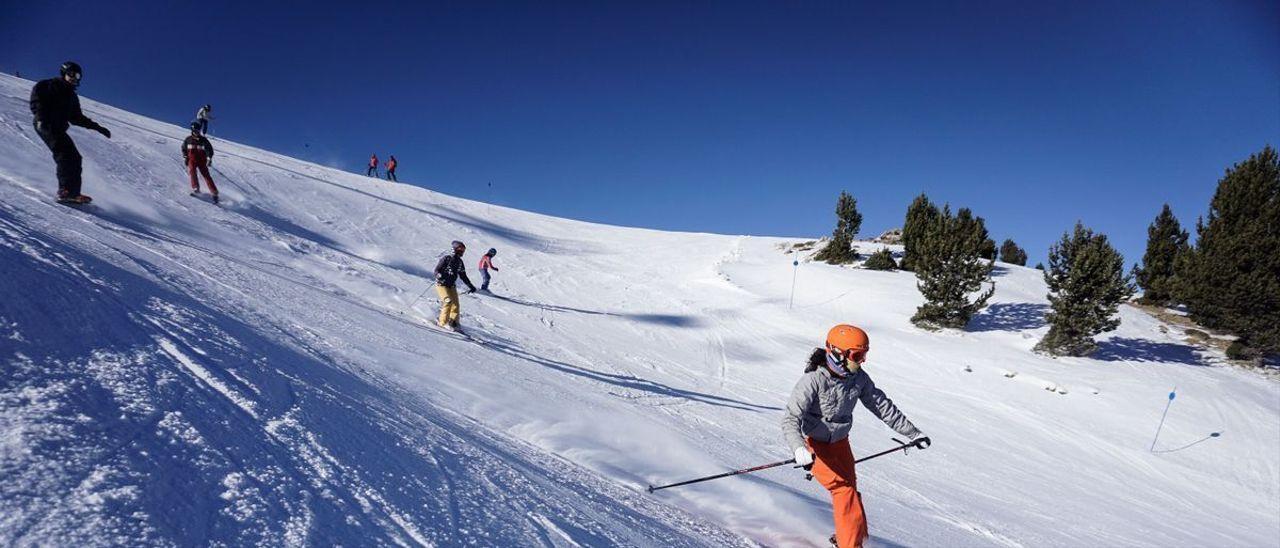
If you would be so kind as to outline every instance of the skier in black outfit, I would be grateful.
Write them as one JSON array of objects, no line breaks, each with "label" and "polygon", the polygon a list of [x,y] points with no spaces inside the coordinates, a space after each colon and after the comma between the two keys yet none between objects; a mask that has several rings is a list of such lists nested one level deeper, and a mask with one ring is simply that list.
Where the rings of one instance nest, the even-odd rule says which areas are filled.
[{"label": "skier in black outfit", "polygon": [[445,328],[455,329],[459,327],[460,310],[456,283],[459,278],[469,287],[468,293],[475,293],[476,289],[467,276],[462,258],[466,248],[461,241],[453,241],[451,245],[453,252],[442,256],[434,271],[436,278],[436,289],[442,305],[437,324]]},{"label": "skier in black outfit", "polygon": [[82,113],[76,90],[81,80],[83,70],[77,63],[69,61],[61,66],[60,77],[40,81],[31,90],[30,107],[36,132],[50,149],[57,166],[58,191],[57,200],[62,203],[85,204],[93,200],[89,196],[81,194],[82,157],[67,132],[71,124],[98,132],[109,139],[112,132],[87,117]]}]

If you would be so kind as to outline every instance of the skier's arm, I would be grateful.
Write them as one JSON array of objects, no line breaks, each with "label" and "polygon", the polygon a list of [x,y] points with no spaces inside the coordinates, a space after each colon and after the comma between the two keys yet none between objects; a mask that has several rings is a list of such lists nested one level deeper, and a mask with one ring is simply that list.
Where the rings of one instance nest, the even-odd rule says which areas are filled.
[{"label": "skier's arm", "polygon": [[815,403],[817,391],[814,375],[805,374],[796,384],[784,411],[781,423],[784,439],[792,453],[806,446],[802,429],[802,419],[807,410]]},{"label": "skier's arm", "polygon": [[43,107],[42,105],[44,97],[43,88],[43,83],[39,83],[33,87],[30,95],[29,106],[34,120],[37,124],[43,121],[42,118]]},{"label": "skier's arm", "polygon": [[461,280],[467,285],[470,291],[474,292],[476,289],[474,285],[469,279],[465,271],[465,266],[459,265],[458,275]]},{"label": "skier's arm", "polygon": [[71,112],[68,120],[70,124],[96,131],[100,130],[101,126],[83,114],[78,97],[73,95],[72,97]]},{"label": "skier's arm", "polygon": [[[912,438],[923,435],[906,417],[885,394],[882,390],[878,389],[870,378],[866,376],[866,386],[861,390],[860,399],[864,406],[887,425],[900,434]],[[866,375],[865,370],[861,374]]]},{"label": "skier's arm", "polygon": [[207,138],[202,137],[202,142],[207,153],[208,159],[211,160],[214,155],[214,148],[211,143]]}]

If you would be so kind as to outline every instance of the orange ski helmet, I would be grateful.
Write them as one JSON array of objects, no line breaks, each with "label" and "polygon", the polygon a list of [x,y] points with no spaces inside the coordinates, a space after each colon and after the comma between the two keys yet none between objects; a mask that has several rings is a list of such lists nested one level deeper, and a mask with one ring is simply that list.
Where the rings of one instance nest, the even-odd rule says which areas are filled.
[{"label": "orange ski helmet", "polygon": [[855,363],[863,362],[869,349],[869,338],[865,331],[855,326],[847,324],[839,324],[829,330],[826,341],[826,350],[830,360],[843,367],[847,368],[846,363],[851,360]]}]

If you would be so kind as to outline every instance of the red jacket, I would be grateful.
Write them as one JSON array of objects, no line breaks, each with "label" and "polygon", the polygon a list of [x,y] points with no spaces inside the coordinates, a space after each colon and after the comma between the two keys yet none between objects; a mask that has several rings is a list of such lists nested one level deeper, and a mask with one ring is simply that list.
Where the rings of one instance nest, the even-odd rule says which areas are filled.
[{"label": "red jacket", "polygon": [[397,162],[396,160],[392,159],[387,162],[386,167],[389,170],[393,170],[396,168]]},{"label": "red jacket", "polygon": [[378,159],[376,155],[372,155],[369,163],[369,167],[378,167],[378,163],[379,165]]},{"label": "red jacket", "polygon": [[500,271],[497,267],[492,264],[490,255],[485,255],[480,259],[478,268],[481,270],[486,270],[491,268],[495,271]]}]

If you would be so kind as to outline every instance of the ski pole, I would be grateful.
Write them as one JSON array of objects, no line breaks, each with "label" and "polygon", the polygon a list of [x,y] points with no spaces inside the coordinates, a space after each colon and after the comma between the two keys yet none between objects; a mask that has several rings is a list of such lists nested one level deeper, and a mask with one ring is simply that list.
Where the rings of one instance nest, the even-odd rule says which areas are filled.
[{"label": "ski pole", "polygon": [[431,289],[431,285],[427,285],[429,286],[421,292],[406,308],[406,310],[411,309],[427,292],[427,291]]},{"label": "ski pole", "polygon": [[[927,448],[931,443],[928,437],[922,437],[908,442],[904,442],[895,438],[890,438],[901,445],[869,456],[859,458],[854,460],[855,464],[871,460],[881,456],[896,452],[901,450],[905,455],[907,449],[913,447],[920,449]],[[812,479],[812,474],[806,474],[806,480]]]},{"label": "ski pole", "polygon": [[[795,463],[795,458],[767,464],[744,469],[703,477],[671,484],[659,486],[650,485],[647,489],[649,493],[659,490],[733,476],[767,469]],[[898,451],[904,451],[909,448],[914,447],[922,449],[930,446],[930,441],[926,436],[909,442],[905,442],[895,439],[901,445],[854,461],[855,463],[869,460]],[[811,474],[805,477],[810,480]],[[798,464],[795,468],[802,468]]]},{"label": "ski pole", "polygon": [[694,479],[676,483],[658,486],[648,485],[647,490],[650,494],[658,490],[697,483],[721,478],[749,473],[790,464],[795,463],[795,458],[786,460],[762,465]]},{"label": "ski pole", "polygon": [[793,260],[793,282],[791,287],[791,291],[789,300],[788,309],[792,309],[794,299],[794,295],[796,282],[796,278],[798,274],[798,260]]}]

